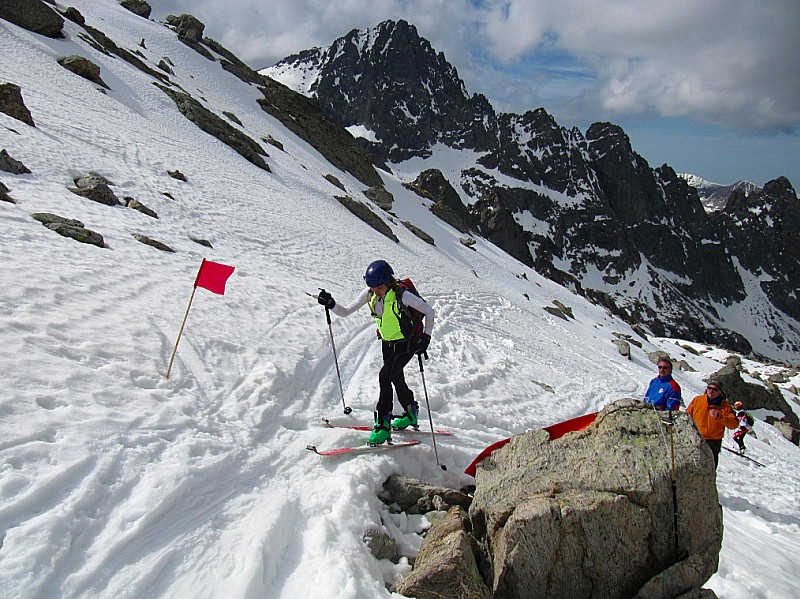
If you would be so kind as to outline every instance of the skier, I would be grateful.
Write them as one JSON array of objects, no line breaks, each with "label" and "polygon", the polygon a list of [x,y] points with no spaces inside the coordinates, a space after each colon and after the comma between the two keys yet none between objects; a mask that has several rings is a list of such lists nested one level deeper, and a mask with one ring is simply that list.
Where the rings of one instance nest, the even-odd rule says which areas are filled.
[{"label": "skier", "polygon": [[[369,439],[370,445],[379,445],[391,440],[391,428],[400,430],[417,425],[419,407],[411,390],[406,383],[403,370],[414,355],[424,353],[429,345],[434,322],[434,312],[430,305],[413,293],[401,287],[395,278],[393,268],[385,260],[376,260],[369,265],[364,276],[366,285],[353,302],[346,306],[338,305],[331,294],[322,289],[317,301],[340,317],[348,316],[364,305],[368,305],[377,325],[378,336],[382,342],[383,365],[379,373],[379,396],[375,413],[375,425]],[[424,332],[416,337],[411,334],[411,316],[406,308],[413,308],[424,315]],[[404,411],[402,415],[392,421],[393,387],[396,392],[398,400]]]},{"label": "skier", "polygon": [[657,363],[658,372],[658,376],[652,379],[644,398],[644,402],[651,404],[658,410],[671,410],[678,411],[682,402],[680,385],[672,378],[672,370],[673,366],[671,360],[663,356]]},{"label": "skier", "polygon": [[725,428],[734,429],[739,425],[731,405],[724,397],[722,382],[712,379],[707,385],[705,394],[695,397],[687,408],[687,412],[693,419],[698,430],[713,452],[715,470],[718,464]]},{"label": "skier", "polygon": [[734,432],[732,436],[738,447],[741,454],[745,454],[746,448],[744,442],[744,438],[749,432],[754,438],[758,438],[753,427],[754,421],[753,417],[743,407],[743,403],[740,401],[736,401],[734,405],[736,418],[739,422],[739,426]]}]

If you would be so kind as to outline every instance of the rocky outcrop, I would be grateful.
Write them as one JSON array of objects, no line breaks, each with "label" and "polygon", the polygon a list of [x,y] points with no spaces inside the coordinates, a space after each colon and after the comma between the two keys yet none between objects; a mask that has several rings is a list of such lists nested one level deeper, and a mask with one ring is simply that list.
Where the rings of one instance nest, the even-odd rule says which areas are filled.
[{"label": "rocky outcrop", "polygon": [[62,32],[64,20],[53,8],[40,0],[3,0],[0,4],[0,17],[25,29],[50,38],[60,39],[64,37]]},{"label": "rocky outcrop", "polygon": [[350,174],[369,187],[383,184],[369,157],[363,149],[349,133],[324,114],[316,101],[305,97],[268,78],[263,78],[263,83],[260,89],[264,97],[257,100],[262,109],[279,120],[291,131],[310,144],[335,166]]},{"label": "rocky outcrop", "polygon": [[467,532],[470,527],[466,512],[461,507],[453,507],[447,513],[429,532],[421,547],[412,572],[396,586],[395,591],[400,594],[418,599],[490,599],[492,595],[481,578],[477,562],[474,541]]},{"label": "rocky outcrop", "polygon": [[631,350],[630,343],[623,339],[613,339],[612,342],[617,348],[620,354],[621,355],[629,360],[631,359]]},{"label": "rocky outcrop", "polygon": [[[679,597],[713,598],[716,594],[700,587],[716,570],[722,538],[722,515],[717,496],[713,456],[686,413],[675,416],[672,429],[666,427],[659,415],[640,401],[620,400],[604,408],[589,427],[552,440],[543,429],[517,436],[478,464],[473,500],[408,478],[393,475],[383,486],[389,500],[402,509],[424,513],[433,504],[455,506],[428,531],[412,570],[394,589],[407,596],[436,599],[513,598],[563,598],[584,597],[656,599]],[[667,439],[671,433],[674,446],[675,496],[678,502],[673,504],[672,465]],[[469,505],[469,519],[463,514],[463,505]],[[677,538],[674,524],[677,512]]]},{"label": "rocky outcrop", "polygon": [[176,251],[174,249],[164,243],[157,240],[153,239],[148,236],[141,234],[133,234],[132,236],[141,243],[149,246],[164,252],[170,253],[174,253]]},{"label": "rocky outcrop", "polygon": [[374,229],[387,237],[398,244],[399,240],[388,225],[377,215],[364,204],[355,200],[349,196],[334,196],[339,202],[353,214]]},{"label": "rocky outcrop", "polygon": [[179,92],[164,86],[159,86],[175,103],[181,113],[201,129],[226,144],[254,165],[270,173],[270,169],[264,159],[267,154],[258,143],[203,106],[196,100],[187,94]]},{"label": "rocky outcrop", "polygon": [[131,197],[126,196],[123,200],[125,205],[127,207],[142,213],[152,218],[158,219],[159,218],[156,212],[145,205],[139,201]]},{"label": "rocky outcrop", "polygon": [[179,37],[190,42],[198,43],[203,40],[204,24],[191,14],[182,14],[178,16],[170,15],[166,16],[166,22],[170,25],[174,27]]},{"label": "rocky outcrop", "polygon": [[[708,380],[715,379],[722,383],[726,397],[730,402],[742,401],[747,411],[762,409],[784,414],[781,420],[794,430],[800,429],[800,420],[795,412],[785,399],[779,388],[772,385],[768,387],[744,381],[735,364],[728,364],[710,376]],[[797,434],[790,432],[788,435],[784,432],[788,439],[797,445]],[[782,432],[788,430],[784,426]]]},{"label": "rocky outcrop", "polygon": [[[549,597],[674,597],[700,587],[716,571],[722,538],[722,514],[717,497],[712,454],[687,415],[679,414],[674,421],[675,467],[677,482],[677,506],[673,506],[669,450],[664,441],[669,434],[658,414],[636,400],[621,400],[602,410],[589,428],[552,441],[544,430],[519,435],[480,463],[476,474],[476,490],[469,515],[487,567],[483,573],[496,598]],[[672,519],[676,507],[678,515],[677,548]]]},{"label": "rocky outcrop", "polygon": [[1,149],[0,152],[0,170],[14,174],[27,174],[31,172],[22,162],[11,157],[5,149]]},{"label": "rocky outcrop", "polygon": [[35,126],[32,116],[24,102],[20,87],[12,83],[2,83],[0,86],[0,111],[30,126]]},{"label": "rocky outcrop", "polygon": [[119,3],[122,7],[137,15],[146,19],[149,18],[152,10],[150,4],[144,0],[123,0]]},{"label": "rocky outcrop", "polygon": [[102,86],[103,88],[110,89],[100,76],[100,67],[96,64],[82,56],[74,55],[60,58],[56,61],[66,69],[83,78]]},{"label": "rocky outcrop", "polygon": [[166,74],[160,72],[148,66],[145,62],[132,52],[120,47],[106,35],[101,31],[84,23],[80,23],[90,38],[85,38],[87,42],[101,52],[118,56],[141,71],[163,82],[170,81]]},{"label": "rocky outcrop", "polygon": [[433,201],[434,203],[431,207],[431,211],[437,216],[455,228],[462,233],[468,233],[473,219],[457,192],[438,169],[429,169],[420,173],[414,181],[405,185],[405,186],[421,196]]},{"label": "rocky outcrop", "polygon": [[420,239],[426,243],[430,245],[435,245],[435,239],[430,235],[423,230],[408,221],[401,221],[404,226],[416,236]]},{"label": "rocky outcrop", "polygon": [[90,175],[76,179],[74,188],[68,188],[72,193],[96,202],[109,206],[117,206],[122,204],[110,187],[111,183],[103,177],[95,174]]},{"label": "rocky outcrop", "polygon": [[397,541],[392,536],[382,529],[370,529],[365,532],[363,539],[364,543],[369,547],[370,551],[375,558],[379,560],[387,559],[393,562],[397,562],[399,554]]},{"label": "rocky outcrop", "polygon": [[384,482],[383,489],[386,494],[386,499],[392,503],[396,503],[401,510],[411,514],[423,514],[433,509],[441,509],[441,504],[448,507],[457,506],[467,510],[471,504],[472,499],[464,493],[447,488],[438,486],[400,475],[392,475]]},{"label": "rocky outcrop", "polygon": [[324,178],[333,185],[342,191],[346,192],[346,188],[344,184],[335,176],[331,174],[327,174],[322,178]]},{"label": "rocky outcrop", "polygon": [[218,42],[207,37],[203,39],[203,44],[221,56],[219,60],[220,66],[224,69],[237,77],[244,82],[259,85],[263,82],[263,77],[242,61]]},{"label": "rocky outcrop", "polygon": [[104,239],[101,234],[86,228],[82,222],[78,220],[65,218],[51,213],[35,213],[31,215],[35,220],[40,222],[47,228],[65,237],[70,238],[82,243],[93,245],[103,248],[105,247]]},{"label": "rocky outcrop", "polygon": [[391,193],[386,190],[381,184],[364,190],[364,195],[383,210],[388,212],[391,211],[394,199]]},{"label": "rocky outcrop", "polygon": [[16,201],[8,195],[9,188],[5,186],[1,181],[0,184],[0,201],[9,203],[16,204]]}]

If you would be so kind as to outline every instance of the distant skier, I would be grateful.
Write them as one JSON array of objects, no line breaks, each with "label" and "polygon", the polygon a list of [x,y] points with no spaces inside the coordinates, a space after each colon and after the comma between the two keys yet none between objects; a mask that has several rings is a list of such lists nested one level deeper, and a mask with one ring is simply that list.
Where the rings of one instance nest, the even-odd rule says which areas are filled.
[{"label": "distant skier", "polygon": [[671,410],[678,411],[682,402],[680,385],[672,378],[672,372],[673,366],[671,360],[665,357],[660,359],[657,364],[658,372],[658,376],[651,380],[647,391],[644,398],[645,402],[653,405],[656,410]]},{"label": "distant skier", "polygon": [[725,428],[736,429],[739,423],[730,404],[724,397],[722,382],[712,379],[707,385],[705,394],[695,397],[687,408],[687,412],[693,419],[698,430],[713,452],[715,470],[718,464],[719,455],[721,451]]},{"label": "distant skier", "polygon": [[737,401],[734,405],[736,418],[739,422],[739,428],[736,429],[732,435],[735,442],[737,443],[740,453],[744,454],[746,450],[744,439],[747,434],[751,434],[754,438],[758,438],[753,427],[754,423],[754,419],[752,415],[745,410],[741,401]]},{"label": "distant skier", "polygon": [[[377,325],[379,337],[382,341],[383,365],[379,373],[379,396],[375,413],[375,425],[369,439],[370,445],[380,445],[390,440],[392,427],[398,430],[417,425],[419,407],[412,392],[405,381],[403,369],[415,354],[423,354],[429,346],[434,322],[434,312],[431,306],[412,292],[402,287],[395,278],[393,268],[385,260],[376,260],[369,265],[364,276],[367,286],[348,307],[337,304],[331,294],[323,289],[318,296],[318,302],[340,317],[348,316],[364,305],[368,305]],[[419,336],[413,335],[411,317],[408,308],[413,308],[424,315],[424,330]],[[392,421],[393,387],[396,392],[398,400],[404,411],[403,415]]]}]

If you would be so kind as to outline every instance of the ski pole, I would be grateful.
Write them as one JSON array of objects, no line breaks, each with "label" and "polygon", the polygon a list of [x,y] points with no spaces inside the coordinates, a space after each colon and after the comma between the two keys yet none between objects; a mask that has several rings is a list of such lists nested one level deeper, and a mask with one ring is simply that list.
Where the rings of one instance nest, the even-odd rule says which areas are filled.
[{"label": "ski pole", "polygon": [[[330,310],[325,306],[326,317],[333,353],[337,375],[340,391],[343,407],[344,414],[349,415],[352,411],[351,407],[346,405],[344,396],[342,380],[339,367],[337,354],[334,339],[330,314]],[[319,297],[310,294],[314,298]]]},{"label": "ski pole", "polygon": [[[426,403],[431,429],[431,433],[437,465],[439,465],[442,470],[447,470],[447,466],[439,462],[438,453],[431,412],[424,374],[423,359],[423,354],[418,354],[418,359],[423,385]],[[426,360],[428,359],[427,352],[423,352]]]},{"label": "ski pole", "polygon": [[680,552],[678,533],[678,513],[677,504],[676,481],[675,455],[674,452],[674,432],[673,434],[674,425],[672,413],[672,410],[669,410],[670,449],[671,453],[671,461],[672,465],[671,480],[673,505],[674,527],[674,536],[676,552]]}]

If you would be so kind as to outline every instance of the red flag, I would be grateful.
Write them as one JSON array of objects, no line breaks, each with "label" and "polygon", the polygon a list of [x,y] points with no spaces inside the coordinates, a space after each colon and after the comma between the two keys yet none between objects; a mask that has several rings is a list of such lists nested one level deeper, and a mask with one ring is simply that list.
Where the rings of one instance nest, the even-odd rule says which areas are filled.
[{"label": "red flag", "polygon": [[[550,442],[565,435],[566,433],[585,429],[594,422],[597,416],[597,412],[594,412],[545,427],[541,430],[546,430],[550,436]],[[511,439],[507,438],[499,441],[489,446],[482,451],[465,470],[465,473],[471,476],[475,476],[478,463],[497,449],[509,443]]]},{"label": "red flag", "polygon": [[234,271],[235,267],[209,261],[204,259],[198,272],[194,287],[201,287],[220,295],[224,295],[225,291],[225,285],[228,279]]}]

